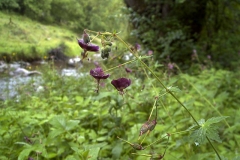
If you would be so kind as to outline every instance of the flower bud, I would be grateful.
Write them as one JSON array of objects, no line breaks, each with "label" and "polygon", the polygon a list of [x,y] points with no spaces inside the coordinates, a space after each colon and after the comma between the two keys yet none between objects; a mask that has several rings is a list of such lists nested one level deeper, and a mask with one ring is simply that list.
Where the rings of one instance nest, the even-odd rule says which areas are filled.
[{"label": "flower bud", "polygon": [[90,38],[88,34],[85,32],[84,31],[83,38],[84,43],[86,43],[86,44],[90,42]]},{"label": "flower bud", "polygon": [[109,57],[109,53],[111,52],[111,48],[109,47],[104,48],[101,52],[101,57],[104,59]]}]

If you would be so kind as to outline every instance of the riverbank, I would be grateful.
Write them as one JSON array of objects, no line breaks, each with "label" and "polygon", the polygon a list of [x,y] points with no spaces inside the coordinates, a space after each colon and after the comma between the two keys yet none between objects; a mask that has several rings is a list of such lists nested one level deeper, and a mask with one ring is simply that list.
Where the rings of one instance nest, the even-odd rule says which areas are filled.
[{"label": "riverbank", "polygon": [[0,12],[0,60],[7,61],[16,61],[20,60],[27,61],[33,61],[46,58],[49,50],[59,47],[61,45],[65,46],[64,54],[68,56],[75,56],[80,54],[81,50],[76,42],[76,38],[81,36],[82,32],[78,34],[66,29],[59,26],[55,26],[45,25],[38,22],[25,17],[19,15]]}]

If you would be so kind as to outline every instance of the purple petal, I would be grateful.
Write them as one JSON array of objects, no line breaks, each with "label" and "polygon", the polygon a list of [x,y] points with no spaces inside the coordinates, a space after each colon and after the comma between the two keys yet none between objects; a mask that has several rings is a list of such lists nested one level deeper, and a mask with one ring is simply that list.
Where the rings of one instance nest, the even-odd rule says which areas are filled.
[{"label": "purple petal", "polygon": [[78,43],[81,48],[85,50],[86,49],[88,45],[86,43],[85,44],[83,39],[79,39],[81,40],[78,40]]},{"label": "purple petal", "polygon": [[111,75],[108,74],[104,74],[103,70],[99,67],[96,68],[91,70],[90,71],[90,75],[94,77],[94,78],[99,80],[102,79],[106,79]]},{"label": "purple petal", "polygon": [[123,89],[128,88],[126,87],[130,86],[131,82],[131,80],[126,78],[120,78],[116,80],[112,80],[111,83],[118,91],[123,91]]},{"label": "purple petal", "polygon": [[79,39],[78,42],[79,46],[83,49],[87,51],[98,52],[99,50],[99,46],[98,46],[94,44],[89,44],[85,43],[83,39]]},{"label": "purple petal", "polygon": [[87,51],[94,52],[98,52],[99,50],[99,46],[98,46],[94,44],[89,44],[86,48]]}]

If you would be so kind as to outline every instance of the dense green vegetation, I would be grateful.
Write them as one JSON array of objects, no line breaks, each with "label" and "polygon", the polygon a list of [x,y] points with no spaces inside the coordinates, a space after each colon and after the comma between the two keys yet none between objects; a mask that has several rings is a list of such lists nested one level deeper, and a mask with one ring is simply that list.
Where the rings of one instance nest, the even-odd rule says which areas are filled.
[{"label": "dense green vegetation", "polygon": [[46,25],[39,23],[30,19],[22,16],[12,14],[0,13],[0,35],[1,33],[0,42],[0,51],[1,59],[3,60],[7,58],[13,61],[20,60],[43,59],[47,54],[50,49],[58,47],[60,44],[64,44],[66,47],[65,54],[70,55],[68,56],[78,55],[80,52],[78,45],[76,43],[76,39],[79,35],[67,29],[54,26]]},{"label": "dense green vegetation", "polygon": [[[101,64],[106,73],[111,73],[110,77],[100,83],[100,91],[96,94],[96,80],[88,74],[82,78],[61,76],[48,65],[43,68],[43,81],[39,85],[44,88],[36,92],[37,88],[34,77],[30,83],[19,87],[20,96],[15,99],[10,99],[1,102],[1,127],[1,159],[24,159],[28,158],[41,159],[98,159],[142,159],[146,159],[145,155],[150,156],[154,153],[162,155],[167,146],[167,153],[163,156],[167,159],[213,159],[217,158],[226,159],[238,159],[239,145],[239,107],[239,72],[233,73],[228,71],[211,69],[201,70],[196,77],[181,73],[171,76],[178,67],[175,63],[173,68],[168,66],[167,68],[157,64],[150,56],[142,58],[136,55],[136,58],[119,66],[119,59],[111,59],[116,55],[111,55],[106,66]],[[141,139],[143,147],[151,145],[142,151],[133,150],[130,145],[121,141],[117,136],[132,142],[138,142],[140,128],[147,120],[153,108],[152,114],[157,113],[157,125],[145,139]],[[118,77],[126,77],[132,80],[132,84],[125,91],[124,95],[120,95],[116,89],[110,84],[111,80],[120,78]],[[131,68],[134,72],[126,73],[124,64]],[[166,134],[170,134],[170,140],[167,144]],[[117,46],[122,40],[117,36],[115,37],[121,41],[116,41]],[[81,72],[90,71],[85,68]],[[134,54],[138,52],[131,49]],[[106,35],[116,35],[110,33]],[[149,63],[149,67],[144,65]]]},{"label": "dense green vegetation", "polygon": [[0,9],[3,9],[0,13],[0,35],[1,33],[0,42],[0,59],[6,59],[14,61],[18,59],[30,61],[41,59],[46,56],[48,51],[54,48],[58,48],[61,44],[67,48],[63,52],[69,56],[73,56],[80,55],[80,51],[76,43],[76,38],[81,38],[83,30],[87,28],[102,31],[108,30],[109,31],[121,31],[124,36],[127,30],[126,25],[127,19],[122,12],[124,6],[122,1],[106,1],[97,3],[93,0],[89,1],[49,0],[42,2],[36,0],[32,1],[26,0],[22,1],[14,0],[0,1]]},{"label": "dense green vegetation", "polygon": [[131,33],[138,39],[139,43],[143,44],[150,49],[158,53],[154,58],[164,61],[170,61],[178,63],[182,67],[187,70],[190,66],[192,54],[198,54],[200,60],[206,60],[210,55],[215,67],[221,68],[236,69],[239,65],[239,47],[238,42],[240,41],[239,36],[240,31],[239,27],[240,23],[240,18],[239,11],[240,5],[238,0],[201,0],[201,2],[194,0],[144,0],[140,1],[136,0],[125,0],[131,9],[130,21],[134,29]]},{"label": "dense green vegetation", "polygon": [[[62,44],[66,46],[65,55],[74,56],[79,54],[91,56],[89,46],[100,53],[104,60],[93,63],[87,58],[83,60],[83,68],[75,68],[79,73],[83,73],[80,77],[72,76],[62,76],[55,68],[53,60],[35,68],[44,73],[37,77],[32,77],[28,83],[17,86],[18,96],[14,97],[8,96],[4,100],[0,100],[0,160],[6,160],[34,160],[57,159],[75,160],[96,159],[109,160],[113,159],[126,160],[164,159],[171,160],[181,159],[196,160],[214,159],[227,160],[240,160],[240,130],[239,126],[240,116],[240,84],[238,36],[239,30],[239,4],[235,0],[231,2],[214,0],[192,1],[188,0],[168,1],[143,0],[139,1],[131,0],[125,0],[130,12],[123,13],[124,6],[122,1],[102,1],[97,3],[93,0],[86,1],[54,0],[39,1],[35,0],[2,0],[0,4],[0,35],[0,48],[1,60],[10,61],[44,59],[50,49],[55,48]],[[126,13],[129,13],[133,29],[127,36]],[[100,52],[98,46],[87,43],[89,39],[100,46]],[[77,41],[81,36],[85,32],[85,40]],[[11,90],[6,89],[5,95],[9,94]],[[101,67],[105,74],[99,69],[97,65]],[[134,44],[138,41],[142,46]],[[116,82],[119,78],[126,78]],[[8,85],[11,85],[10,79]]]}]

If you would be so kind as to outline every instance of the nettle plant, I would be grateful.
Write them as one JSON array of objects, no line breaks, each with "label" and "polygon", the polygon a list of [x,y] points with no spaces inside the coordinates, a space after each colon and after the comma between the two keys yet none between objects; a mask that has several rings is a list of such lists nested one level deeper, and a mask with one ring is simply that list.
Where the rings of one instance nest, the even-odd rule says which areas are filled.
[{"label": "nettle plant", "polygon": [[[156,144],[165,138],[166,144],[164,153],[160,154],[153,153],[149,154],[141,153],[132,153],[133,155],[144,156],[148,157],[151,159],[161,159],[167,154],[166,151],[169,144],[170,139],[170,135],[182,134],[183,133],[190,132],[190,137],[196,145],[204,145],[207,140],[213,150],[216,154],[219,159],[221,160],[222,158],[215,147],[212,142],[214,141],[221,142],[221,140],[218,134],[218,129],[215,124],[227,118],[226,116],[213,117],[207,120],[201,119],[198,121],[185,105],[180,100],[174,93],[180,90],[177,87],[167,86],[164,83],[158,76],[152,68],[146,63],[145,59],[152,58],[152,52],[144,56],[140,56],[139,52],[140,48],[140,45],[131,45],[124,41],[119,35],[119,33],[113,32],[114,33],[106,32],[98,32],[85,29],[83,33],[82,39],[78,39],[78,44],[84,50],[81,54],[83,59],[87,58],[89,52],[96,52],[100,51],[100,47],[98,45],[91,43],[96,39],[101,39],[101,57],[105,59],[109,58],[110,52],[112,55],[112,49],[113,43],[122,43],[126,48],[133,56],[134,58],[127,61],[119,65],[103,70],[97,63],[96,68],[89,71],[91,76],[96,79],[97,83],[96,90],[97,94],[101,94],[100,89],[100,81],[104,81],[106,79],[111,78],[110,74],[106,73],[120,67],[123,67],[127,64],[131,63],[136,62],[141,65],[146,77],[150,79],[154,79],[159,86],[152,84],[153,90],[156,88],[160,88],[164,91],[159,93],[156,90],[154,103],[148,119],[143,123],[140,129],[137,142],[133,143],[123,139],[118,136],[117,138],[124,142],[128,144],[137,151],[141,151]],[[186,130],[173,133],[167,133],[160,138],[144,147],[143,143],[147,136],[151,136],[151,132],[155,129],[156,125],[158,125],[158,107],[157,103],[159,102],[161,97],[167,94],[169,94],[185,111],[194,122],[191,127],[186,127]],[[125,93],[124,90],[129,86],[135,82],[125,77],[118,77],[120,78],[111,81],[112,86],[116,88],[123,97],[123,102]],[[125,72],[133,72],[130,68],[125,67]],[[153,119],[152,116],[155,109],[155,116]]]}]

